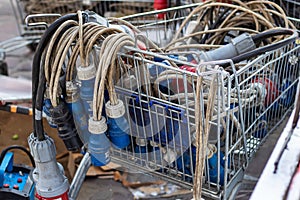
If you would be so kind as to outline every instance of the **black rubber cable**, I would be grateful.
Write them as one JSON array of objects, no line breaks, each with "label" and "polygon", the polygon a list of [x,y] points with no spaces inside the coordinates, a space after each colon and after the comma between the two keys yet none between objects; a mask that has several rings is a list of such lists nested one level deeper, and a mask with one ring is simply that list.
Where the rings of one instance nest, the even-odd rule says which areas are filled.
[{"label": "black rubber cable", "polygon": [[30,160],[33,167],[35,168],[35,164],[33,156],[31,154],[25,147],[17,145],[14,145],[10,146],[6,148],[1,152],[0,158],[0,162],[1,164],[7,152],[13,149],[16,149],[21,150],[27,154]]},{"label": "black rubber cable", "polygon": [[[288,38],[270,45],[265,46],[245,53],[237,56],[231,59],[234,62],[232,63],[237,63],[250,58],[266,52],[275,50],[281,47],[290,43],[295,40],[298,36],[298,35],[297,31],[286,29],[280,29],[283,33],[292,35],[292,36]],[[256,38],[263,39],[261,36]],[[279,34],[275,31],[273,34]],[[267,35],[270,33],[266,32],[265,35]]]},{"label": "black rubber cable", "polygon": [[[33,59],[32,68],[32,98],[33,118],[34,136],[38,138],[39,141],[44,140],[45,138],[42,121],[42,113],[41,109],[37,111],[40,113],[36,113],[36,102],[37,95],[42,95],[42,97],[37,99],[42,99],[43,101],[43,92],[42,94],[40,93],[44,91],[45,84],[45,80],[41,80],[44,82],[40,82],[40,78],[43,76],[40,76],[40,68],[44,68],[40,66],[41,58],[43,52],[50,40],[50,38],[57,29],[61,24],[68,20],[78,20],[78,18],[77,14],[70,14],[63,16],[58,19],[50,25],[43,35],[37,47],[36,52]],[[39,86],[43,88],[39,89],[39,94],[38,92],[38,88]],[[43,84],[43,86],[39,85]]]},{"label": "black rubber cable", "polygon": [[255,42],[259,42],[270,37],[273,37],[281,35],[291,35],[295,33],[289,29],[274,29],[272,30],[266,31],[252,36],[253,41]]}]

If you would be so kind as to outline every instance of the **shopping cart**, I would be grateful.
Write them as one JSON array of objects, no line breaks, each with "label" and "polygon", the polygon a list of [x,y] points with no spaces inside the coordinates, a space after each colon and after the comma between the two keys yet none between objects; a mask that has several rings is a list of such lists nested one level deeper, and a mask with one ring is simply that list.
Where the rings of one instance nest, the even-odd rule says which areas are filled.
[{"label": "shopping cart", "polygon": [[[52,23],[59,16],[75,12],[79,10],[90,10],[95,12],[102,16],[111,17],[119,17],[153,10],[153,0],[132,0],[134,1],[120,0],[113,1],[107,0],[103,1],[91,0],[86,1],[78,0],[56,0],[46,1],[24,0],[10,0],[16,20],[19,36],[5,41],[0,41],[0,74],[7,74],[7,66],[5,62],[5,57],[8,56],[16,50],[23,47],[27,47],[34,51],[42,35],[47,28],[47,25]],[[25,20],[28,15],[36,15],[34,18],[31,18],[27,21]],[[170,5],[175,5],[175,2],[172,1]],[[43,14],[38,18],[37,14]],[[49,18],[49,14],[54,16],[50,17]],[[48,17],[44,17],[46,13]],[[27,25],[31,23],[31,27]]]},{"label": "shopping cart", "polygon": [[[299,80],[299,60],[300,46],[296,42],[297,38],[293,35],[293,39],[274,50],[263,53],[241,66],[233,64],[231,60],[226,60],[215,62],[208,62],[197,65],[199,71],[193,72],[183,70],[196,65],[182,61],[179,57],[187,57],[191,54],[199,55],[195,52],[181,52],[166,54],[152,53],[128,47],[129,54],[123,53],[119,54],[119,60],[126,60],[126,63],[134,63],[128,76],[121,78],[118,89],[119,97],[125,103],[127,119],[130,124],[130,145],[125,149],[114,148],[112,152],[113,161],[119,163],[131,169],[138,169],[144,172],[156,175],[167,180],[191,189],[195,180],[196,146],[196,134],[197,118],[199,114],[203,131],[207,128],[208,143],[201,143],[205,147],[207,156],[204,165],[203,187],[202,192],[204,196],[215,199],[233,199],[241,185],[245,169],[261,145],[267,138],[268,134],[275,130],[289,112],[293,105],[297,84]],[[176,8],[124,17],[123,19],[135,24],[147,37],[152,39],[157,44],[163,46],[168,43],[173,33],[185,18],[186,14],[197,5],[189,5]],[[206,118],[211,94],[214,96],[212,118]],[[165,13],[166,19],[157,19],[156,16],[160,13]],[[170,62],[182,68],[176,70],[170,67]],[[201,115],[194,109],[198,103],[200,107]],[[143,40],[143,35],[137,35],[138,39]],[[196,90],[201,94],[197,100]],[[221,66],[227,66],[228,73]],[[209,120],[209,124],[205,124],[205,120]],[[157,61],[148,59],[154,57]],[[202,84],[199,88],[199,80]],[[145,68],[150,70],[145,72]],[[200,71],[205,68],[205,72]]]},{"label": "shopping cart", "polygon": [[[11,3],[17,23],[19,34],[24,41],[27,41],[26,45],[34,50],[42,34],[43,34],[47,27],[43,25],[29,26],[26,24],[25,20],[28,15],[39,14],[55,14],[64,15],[69,13],[73,13],[79,10],[90,10],[95,12],[103,16],[121,16],[128,15],[134,13],[144,12],[149,11],[153,8],[153,1],[93,1],[71,0],[59,0],[45,1],[23,0],[11,0]],[[42,22],[47,24],[51,24],[58,16],[48,17],[38,17],[34,16],[34,21],[30,20],[28,23],[38,22]]]},{"label": "shopping cart", "polygon": [[[235,64],[232,59],[206,62],[199,62],[201,56],[198,50],[174,51],[163,52],[156,46],[163,47],[169,42],[190,11],[200,4],[196,4],[128,16],[120,19],[136,25],[141,32],[132,31],[136,46],[126,46],[118,54],[116,72],[111,74],[115,79],[108,83],[115,86],[114,90],[108,90],[113,94],[117,93],[117,99],[123,102],[126,112],[110,118],[107,111],[108,126],[114,126],[118,131],[105,134],[93,134],[99,136],[107,136],[112,144],[111,153],[112,160],[130,169],[155,175],[190,189],[196,181],[202,180],[202,195],[214,199],[233,199],[241,185],[245,169],[261,145],[289,112],[293,105],[296,87],[299,80],[299,60],[300,46],[296,42],[297,34],[290,30],[291,35],[282,40],[270,49],[258,52],[243,63]],[[99,110],[95,110],[97,118],[106,114],[99,105]],[[88,105],[86,96],[81,92],[83,102]],[[203,164],[203,177],[196,168],[200,169]],[[106,162],[109,156],[109,152],[103,156]],[[98,146],[94,145],[94,152],[99,150]],[[111,19],[110,23],[114,23],[119,19]],[[93,46],[95,51],[102,47]],[[186,31],[188,27],[183,27],[182,32]],[[66,56],[65,61],[77,59],[70,59]],[[79,135],[82,127],[78,126]],[[91,106],[86,114],[90,114]],[[123,118],[119,121],[113,119]],[[93,62],[98,62],[96,57]],[[110,51],[104,54],[109,55]],[[47,50],[52,51],[52,47]]]},{"label": "shopping cart", "polygon": [[290,20],[294,22],[295,26],[299,29],[300,29],[300,2],[296,0],[283,0],[277,1],[279,0],[274,0],[274,2],[275,2],[281,6],[285,11],[290,18]]}]

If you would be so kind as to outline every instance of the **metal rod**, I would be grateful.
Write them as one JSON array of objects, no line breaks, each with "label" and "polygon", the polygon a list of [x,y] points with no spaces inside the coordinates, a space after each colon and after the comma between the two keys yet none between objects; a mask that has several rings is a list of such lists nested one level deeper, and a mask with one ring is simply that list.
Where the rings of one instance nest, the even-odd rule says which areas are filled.
[{"label": "metal rod", "polygon": [[81,161],[79,166],[74,177],[72,182],[70,186],[69,195],[69,199],[71,200],[75,200],[77,197],[84,180],[87,172],[89,168],[91,165],[91,158],[89,153],[87,151]]}]

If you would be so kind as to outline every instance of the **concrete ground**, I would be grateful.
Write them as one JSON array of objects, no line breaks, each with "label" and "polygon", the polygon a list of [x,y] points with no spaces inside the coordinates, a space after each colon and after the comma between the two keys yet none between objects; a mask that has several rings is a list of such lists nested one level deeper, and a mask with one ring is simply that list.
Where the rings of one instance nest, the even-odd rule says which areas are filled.
[{"label": "concrete ground", "polygon": [[[236,199],[243,200],[249,199],[252,191],[264,167],[281,132],[281,130],[284,126],[284,122],[278,130],[270,135],[270,136],[253,158],[246,170],[246,174],[244,180],[244,184],[237,196]],[[134,199],[130,191],[122,186],[122,184],[111,179],[107,179],[87,178],[79,194],[79,199],[101,200],[114,199]],[[20,78],[31,79],[31,70],[32,52],[26,47],[14,52],[14,57],[7,57],[6,61],[8,65],[8,71],[10,76]],[[0,3],[0,42],[2,42],[19,35],[15,18],[10,5],[10,0],[2,0]],[[177,196],[176,199],[190,199],[190,196],[182,197]],[[142,177],[139,173],[138,178],[148,180],[147,176]]]}]

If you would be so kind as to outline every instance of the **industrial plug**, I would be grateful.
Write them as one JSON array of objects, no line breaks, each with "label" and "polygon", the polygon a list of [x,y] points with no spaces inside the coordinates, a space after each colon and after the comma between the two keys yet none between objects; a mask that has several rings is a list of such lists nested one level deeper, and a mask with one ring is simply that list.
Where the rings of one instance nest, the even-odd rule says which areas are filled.
[{"label": "industrial plug", "polygon": [[63,141],[66,147],[69,151],[76,151],[81,148],[83,144],[77,132],[77,130],[74,123],[73,116],[70,112],[66,104],[62,99],[57,106],[50,109],[50,112],[54,122],[57,126],[58,134],[59,136]]},{"label": "industrial plug", "polygon": [[124,116],[125,112],[125,108],[124,103],[120,100],[118,98],[117,104],[112,106],[110,101],[107,102],[105,106],[106,110],[106,114],[108,118],[108,134],[111,141],[115,147],[122,149],[126,147],[130,144],[130,140],[129,136],[130,132],[129,124],[125,117]]},{"label": "industrial plug", "polygon": [[88,129],[90,133],[90,136],[88,146],[88,150],[91,155],[91,161],[94,166],[103,166],[109,163],[110,161],[110,142],[106,135],[107,127],[105,116],[100,119],[102,120],[96,121],[92,118],[89,119],[88,124]]},{"label": "industrial plug", "polygon": [[49,95],[49,89],[47,86],[45,93],[45,95],[43,103],[43,112],[48,123],[51,128],[57,128],[57,126],[54,121],[51,115],[50,110],[51,109],[53,108]]},{"label": "industrial plug", "polygon": [[53,140],[49,136],[45,135],[45,140],[40,141],[35,137],[33,133],[28,137],[28,143],[33,157],[35,162],[36,166],[33,173],[33,178],[36,184],[36,193],[35,195],[38,200],[51,200],[55,199],[68,200],[68,195],[69,185],[67,177],[64,175],[64,171],[61,165],[57,163],[56,158],[56,153],[55,146]]},{"label": "industrial plug", "polygon": [[82,101],[86,115],[87,114],[90,118],[93,114],[92,105],[93,100],[93,96],[95,79],[96,69],[94,65],[90,65],[86,67],[79,66],[78,68],[77,66],[77,74],[78,78],[81,82],[80,91],[80,97],[82,100]]},{"label": "industrial plug", "polygon": [[230,59],[237,56],[249,51],[254,50],[256,47],[255,43],[252,38],[250,34],[246,33],[244,33],[235,38],[228,44],[214,50],[209,51],[205,52],[201,52],[200,57],[200,61],[204,61],[204,62],[220,60],[226,59]]},{"label": "industrial plug", "polygon": [[51,103],[51,100],[49,98],[45,98],[47,99],[44,99],[43,106],[43,112],[45,115],[45,117],[48,123],[51,128],[57,128],[57,125],[55,124],[53,119],[50,113],[50,109],[53,109],[53,107]]},{"label": "industrial plug", "polygon": [[65,100],[69,109],[69,110],[73,116],[74,121],[77,128],[78,134],[79,132],[80,137],[85,145],[88,143],[90,134],[88,130],[88,124],[87,119],[83,105],[80,98],[79,97],[79,90],[77,85],[72,81],[67,81],[66,84],[66,95]]}]

